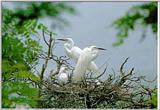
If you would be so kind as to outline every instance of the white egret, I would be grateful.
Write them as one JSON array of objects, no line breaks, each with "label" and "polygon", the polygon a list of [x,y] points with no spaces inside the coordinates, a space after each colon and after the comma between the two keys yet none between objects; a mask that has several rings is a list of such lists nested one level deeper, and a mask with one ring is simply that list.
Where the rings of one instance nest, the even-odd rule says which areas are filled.
[{"label": "white egret", "polygon": [[85,73],[90,63],[94,60],[95,60],[98,55],[100,50],[107,50],[105,49],[94,46],[91,46],[89,47],[84,48],[80,56],[79,57],[79,58],[74,71],[73,70],[73,74],[72,78],[73,82],[76,82],[74,83],[81,81],[85,78]]},{"label": "white egret", "polygon": [[[78,47],[74,45],[74,41],[70,38],[64,38],[62,39],[58,39],[56,40],[60,40],[64,42],[64,47],[65,51],[68,56],[68,57],[72,58],[75,62],[76,64],[77,62],[79,57],[82,52],[82,51],[83,50]],[[92,61],[92,63],[91,61],[88,67],[88,70],[98,75],[99,75],[99,73],[97,65]]]},{"label": "white egret", "polygon": [[65,66],[63,67],[61,67],[57,77],[58,79],[59,84],[63,85],[67,83],[69,79],[69,74],[67,72],[68,68]]}]

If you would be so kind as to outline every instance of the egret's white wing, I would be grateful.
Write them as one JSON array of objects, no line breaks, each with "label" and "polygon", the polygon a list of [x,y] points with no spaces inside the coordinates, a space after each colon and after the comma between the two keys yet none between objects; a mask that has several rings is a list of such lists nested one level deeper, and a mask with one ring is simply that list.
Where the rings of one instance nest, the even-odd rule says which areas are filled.
[{"label": "egret's white wing", "polygon": [[79,57],[82,52],[82,50],[78,47],[74,46],[71,50],[71,55],[75,62],[77,62]]},{"label": "egret's white wing", "polygon": [[86,64],[83,60],[79,59],[77,63],[74,71],[73,72],[73,77],[72,75],[73,82],[77,82],[83,80],[84,79],[84,75],[87,69],[87,65]]},{"label": "egret's white wing", "polygon": [[100,73],[96,64],[92,61],[89,65],[88,70],[91,70],[89,71],[93,72],[93,76],[95,77],[99,75]]},{"label": "egret's white wing", "polygon": [[73,72],[73,77],[72,75],[73,82],[75,82],[82,81],[85,77],[85,75],[84,75],[91,61],[90,62],[90,57],[88,53],[88,49],[86,47],[82,52],[79,58],[74,71]]},{"label": "egret's white wing", "polygon": [[89,65],[88,69],[93,72],[97,72],[98,70],[98,68],[96,64],[92,61]]},{"label": "egret's white wing", "polygon": [[[74,46],[71,50],[72,56],[74,57],[72,57],[75,61],[76,62],[77,62],[79,57],[82,52],[82,50],[78,47]],[[94,64],[96,63],[92,61],[89,65],[88,69],[94,73],[96,73],[98,70],[98,68],[96,64]]]}]

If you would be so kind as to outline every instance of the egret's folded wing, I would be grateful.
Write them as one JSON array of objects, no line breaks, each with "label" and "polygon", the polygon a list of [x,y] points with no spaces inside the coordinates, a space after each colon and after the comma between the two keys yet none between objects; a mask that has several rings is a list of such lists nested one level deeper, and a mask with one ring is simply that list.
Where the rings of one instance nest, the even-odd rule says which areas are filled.
[{"label": "egret's folded wing", "polygon": [[83,80],[85,76],[85,73],[90,63],[89,59],[88,61],[89,55],[88,57],[87,53],[84,52],[86,51],[82,52],[82,53],[79,58],[75,68],[73,72],[73,77],[72,75],[73,82],[77,82]]},{"label": "egret's folded wing", "polygon": [[92,61],[89,65],[88,70],[91,70],[89,71],[93,72],[93,76],[95,77],[99,75],[100,74],[99,69],[95,63],[95,62]]},{"label": "egret's folded wing", "polygon": [[74,46],[71,50],[72,58],[73,58],[75,62],[77,62],[79,57],[82,52],[82,50],[78,47]]},{"label": "egret's folded wing", "polygon": [[92,61],[89,65],[88,69],[93,72],[96,72],[98,69],[97,65]]}]

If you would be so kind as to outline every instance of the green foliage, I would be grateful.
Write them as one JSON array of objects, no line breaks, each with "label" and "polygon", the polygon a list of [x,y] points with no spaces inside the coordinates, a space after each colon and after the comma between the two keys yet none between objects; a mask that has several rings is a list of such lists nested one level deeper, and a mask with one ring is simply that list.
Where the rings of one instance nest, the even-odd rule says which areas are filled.
[{"label": "green foliage", "polygon": [[28,20],[23,22],[23,25],[19,26],[18,25],[19,29],[16,31],[20,32],[18,33],[28,38],[30,35],[33,35],[39,32],[36,31],[37,24],[37,20],[35,19],[31,20]]},{"label": "green foliage", "polygon": [[[64,19],[60,17],[62,13],[67,13],[71,14],[75,13],[75,12],[74,8],[62,2],[39,2],[41,3],[33,2],[28,3],[24,2],[18,2],[26,6],[19,8],[15,8],[11,10],[4,7],[2,9],[2,64],[2,107],[5,108],[15,107],[17,103],[18,104],[25,104],[30,106],[31,107],[37,107],[37,101],[41,100],[41,98],[39,98],[39,90],[37,84],[39,84],[40,80],[40,78],[34,74],[31,70],[32,66],[38,63],[38,57],[42,47],[40,46],[39,41],[39,37],[38,30],[43,30],[47,34],[51,34],[48,30],[46,26],[45,27],[42,23],[38,23],[38,19],[45,17],[50,17],[55,20],[59,21]],[[61,22],[59,22],[63,24],[66,22]],[[54,34],[55,36],[55,33],[51,33]]]},{"label": "green foliage", "polygon": [[36,107],[36,101],[38,98],[38,89],[31,86],[31,84],[27,84],[27,83],[20,81],[11,82],[13,81],[7,81],[9,82],[3,82],[2,85],[2,107],[7,108],[11,107],[15,107],[17,103],[18,104],[22,103],[24,104],[28,104],[32,107]]},{"label": "green foliage", "polygon": [[27,64],[31,64],[37,60],[38,52],[40,51],[40,47],[36,41],[34,40],[29,39],[29,38],[24,42],[21,41],[21,40],[14,36],[4,36],[2,39],[2,58],[5,59],[9,60],[10,61],[15,64],[19,62],[20,63],[26,64],[27,67],[27,65],[30,66]]},{"label": "green foliage", "polygon": [[[43,30],[45,34],[46,34],[50,36],[51,35],[52,37],[55,37],[58,34],[54,33],[48,30],[48,28],[44,24],[41,23],[38,25],[38,29]],[[51,34],[52,34],[52,35]],[[53,39],[54,39],[54,38]]]},{"label": "green foliage", "polygon": [[157,2],[151,2],[147,3],[137,6],[131,8],[126,14],[126,15],[114,21],[112,25],[116,27],[116,29],[118,29],[117,37],[117,41],[112,45],[114,46],[118,46],[124,43],[124,38],[125,40],[128,36],[130,31],[136,30],[135,29],[137,25],[140,25],[144,27],[142,28],[146,28],[149,27],[153,30],[151,31],[156,34],[157,30]]},{"label": "green foliage", "polygon": [[[62,26],[63,26],[66,24],[68,24],[68,21],[61,17],[61,14],[66,13],[71,14],[75,14],[75,11],[73,7],[67,4],[64,3],[66,2],[38,2],[40,3],[34,2],[27,3],[25,2],[18,2],[21,4],[25,5],[25,7],[17,8],[13,10],[10,10],[3,7],[2,9],[3,11],[3,23],[1,23],[5,25],[4,27],[3,25],[2,31],[3,29],[5,30],[10,28],[14,29],[14,30],[10,30],[14,33],[16,28],[17,30],[17,32],[27,36],[31,34],[36,32],[35,28],[36,28],[37,21],[39,18],[50,17],[50,18],[55,20],[57,22],[53,24],[59,27]],[[15,26],[15,28],[11,27],[11,26]],[[3,32],[5,32],[4,30]]]},{"label": "green foliage", "polygon": [[[58,23],[65,24],[65,21],[61,16],[62,13],[67,13],[71,14],[75,13],[75,12],[74,8],[62,2],[38,2],[40,3],[34,2],[29,2],[31,3],[23,2],[12,2],[14,5],[19,3],[24,5],[25,6],[20,8],[9,9],[6,7],[2,7],[2,62],[2,107],[6,108],[15,107],[17,103],[18,104],[27,104],[31,106],[32,107],[36,107],[37,105],[37,101],[41,100],[38,95],[39,95],[39,90],[37,84],[39,84],[40,80],[40,78],[34,74],[31,70],[32,66],[37,64],[38,62],[38,57],[42,47],[40,46],[39,42],[40,36],[39,38],[38,30],[42,30],[46,32],[44,33],[50,34],[46,26],[45,26],[37,21],[41,18],[48,17],[49,17],[57,21],[61,21]],[[55,33],[51,33],[54,34],[55,36]]]},{"label": "green foliage", "polygon": [[[26,66],[30,66],[27,64],[31,64],[33,63],[38,59],[36,59],[41,47],[40,46],[37,41],[34,37],[30,37],[35,34],[36,34],[36,31],[35,31],[37,23],[37,20],[29,20],[25,21],[23,25],[20,28],[17,24],[19,23],[19,21],[16,17],[12,16],[17,12],[14,12],[11,10],[4,8],[3,7],[2,24],[2,58],[5,59],[6,59],[16,64],[18,62],[24,63]],[[33,43],[32,44],[32,45],[29,44]]]},{"label": "green foliage", "polygon": [[154,108],[157,108],[157,89],[155,89],[151,94],[151,102]]},{"label": "green foliage", "polygon": [[[23,63],[25,62],[27,65],[32,63],[36,61],[37,59],[38,52],[39,52],[41,47],[40,47],[38,43],[35,39],[35,36],[39,36],[37,31],[38,29],[42,30],[42,24],[38,24],[38,19],[43,17],[47,17],[47,16],[52,18],[55,20],[64,20],[61,16],[62,13],[65,13],[74,14],[75,12],[74,8],[68,5],[63,2],[39,2],[41,3],[33,2],[28,3],[22,2],[19,3],[21,4],[25,4],[25,7],[17,8],[13,9],[15,10],[10,10],[4,7],[2,8],[3,12],[2,21],[2,44],[4,48],[3,48],[2,52],[3,58],[14,60],[16,60],[12,62],[17,62],[17,59],[19,59],[19,61]],[[64,22],[59,22],[62,23]],[[43,28],[44,30],[44,25]],[[45,29],[46,31],[46,26]]]},{"label": "green foliage", "polygon": [[24,104],[28,104],[32,107],[35,107],[36,105],[36,101],[38,98],[38,89],[32,86],[33,83],[26,83],[26,80],[23,79],[30,79],[36,81],[40,80],[38,79],[40,78],[36,76],[31,72],[27,71],[27,70],[26,66],[22,63],[18,63],[13,65],[12,62],[6,60],[2,60],[2,80],[3,78],[2,87],[2,107],[6,108],[11,107],[15,107],[17,103],[18,104],[22,103]]},{"label": "green foliage", "polygon": [[26,71],[18,71],[20,72],[16,72],[14,76],[16,79],[25,79],[23,78],[31,79],[33,81],[39,81],[39,77],[35,76],[32,72]]}]

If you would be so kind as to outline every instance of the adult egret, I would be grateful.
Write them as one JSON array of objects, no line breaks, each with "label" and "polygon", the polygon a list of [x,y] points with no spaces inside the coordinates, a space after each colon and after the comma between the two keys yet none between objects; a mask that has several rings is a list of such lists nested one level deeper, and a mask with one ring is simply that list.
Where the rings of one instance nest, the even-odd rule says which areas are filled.
[{"label": "adult egret", "polygon": [[[78,47],[74,45],[74,41],[70,38],[65,38],[61,39],[56,39],[64,42],[64,47],[65,51],[68,56],[68,57],[72,58],[75,62],[76,64],[77,62],[79,57],[82,52],[82,51],[83,50]],[[98,75],[99,75],[99,73],[97,65],[92,61],[91,61],[87,69],[92,72]]]},{"label": "adult egret", "polygon": [[79,57],[79,58],[74,71],[73,70],[72,81],[75,83],[81,81],[85,78],[85,73],[90,63],[94,60],[95,60],[98,55],[100,51],[101,50],[105,50],[107,49],[100,48],[96,46],[92,46],[84,48],[80,56]]},{"label": "adult egret", "polygon": [[57,77],[58,79],[59,84],[63,85],[67,83],[69,79],[69,74],[67,72],[68,68],[65,66],[63,67],[61,67]]}]

